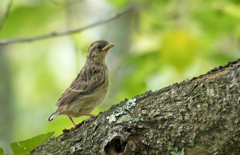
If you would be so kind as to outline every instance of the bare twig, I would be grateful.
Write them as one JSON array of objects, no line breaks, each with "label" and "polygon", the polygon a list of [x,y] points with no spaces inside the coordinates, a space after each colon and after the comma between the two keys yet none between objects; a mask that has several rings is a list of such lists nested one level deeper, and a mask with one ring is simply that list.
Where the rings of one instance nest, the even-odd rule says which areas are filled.
[{"label": "bare twig", "polygon": [[90,28],[106,23],[121,16],[122,15],[128,12],[133,8],[131,7],[132,8],[127,8],[113,16],[108,18],[104,20],[99,21],[83,27],[73,30],[66,31],[60,32],[53,32],[49,34],[39,36],[28,38],[24,38],[8,39],[4,39],[0,40],[0,45],[12,44],[15,43],[26,42],[30,42],[43,39],[58,37],[68,35],[74,34],[87,29]]},{"label": "bare twig", "polygon": [[9,14],[12,3],[12,0],[9,0],[9,4],[8,4],[6,12],[3,18],[3,20],[0,24],[0,32]]}]

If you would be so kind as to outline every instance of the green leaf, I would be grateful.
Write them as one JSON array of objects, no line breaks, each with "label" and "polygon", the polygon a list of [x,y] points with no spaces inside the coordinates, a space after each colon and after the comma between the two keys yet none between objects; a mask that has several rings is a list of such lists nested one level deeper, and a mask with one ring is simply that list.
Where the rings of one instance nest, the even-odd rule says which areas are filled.
[{"label": "green leaf", "polygon": [[0,145],[0,155],[4,155],[4,153],[2,147]]},{"label": "green leaf", "polygon": [[240,139],[239,137],[234,137],[233,140],[235,141],[239,141]]},{"label": "green leaf", "polygon": [[172,147],[169,145],[168,144],[167,150],[172,150]]},{"label": "green leaf", "polygon": [[113,4],[114,4],[115,7],[119,9],[123,8],[127,5],[128,1],[124,0],[117,1],[113,0],[108,0]]},{"label": "green leaf", "polygon": [[174,65],[177,69],[181,70],[184,69],[190,65],[194,59],[192,59],[196,56],[198,47],[194,37],[191,36],[188,32],[180,30],[173,30],[170,32],[166,33],[164,38],[163,39],[162,43],[162,47],[159,57],[160,55],[160,59],[161,59],[166,63]]},{"label": "green leaf", "polygon": [[172,151],[171,154],[174,155],[184,155],[184,147],[181,152],[176,152]]},{"label": "green leaf", "polygon": [[12,150],[14,154],[15,155],[23,155],[28,154],[38,146],[50,138],[54,133],[55,132],[49,132],[51,133],[43,134],[39,135],[29,139],[23,141],[15,142],[11,143],[10,145]]}]

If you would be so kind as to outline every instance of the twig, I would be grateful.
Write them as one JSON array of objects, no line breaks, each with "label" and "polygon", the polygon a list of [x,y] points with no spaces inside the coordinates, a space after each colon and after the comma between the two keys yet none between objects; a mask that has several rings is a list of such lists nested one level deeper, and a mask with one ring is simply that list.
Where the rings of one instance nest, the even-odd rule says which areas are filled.
[{"label": "twig", "polygon": [[0,40],[0,45],[13,44],[13,43],[28,42],[44,39],[58,37],[73,34],[84,30],[90,28],[106,23],[112,20],[117,18],[122,15],[128,12],[133,8],[131,7],[132,8],[127,8],[113,16],[108,18],[104,20],[99,21],[83,27],[73,30],[66,31],[60,32],[53,32],[49,34],[39,36],[28,38],[24,38],[8,39],[4,39]]},{"label": "twig", "polygon": [[0,31],[1,31],[4,24],[9,14],[12,3],[12,0],[10,0],[8,5],[7,8],[5,15],[4,15],[2,23],[0,25]]}]

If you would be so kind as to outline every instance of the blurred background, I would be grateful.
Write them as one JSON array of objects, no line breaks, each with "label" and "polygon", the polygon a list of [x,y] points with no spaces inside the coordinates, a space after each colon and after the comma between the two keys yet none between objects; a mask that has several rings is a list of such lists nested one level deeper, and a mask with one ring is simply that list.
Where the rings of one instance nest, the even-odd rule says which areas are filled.
[{"label": "blurred background", "polygon": [[[72,35],[30,42],[0,45],[0,145],[6,153],[12,153],[9,146],[11,142],[23,140],[55,130],[55,136],[59,136],[64,128],[68,129],[73,125],[67,116],[59,116],[51,122],[45,121],[56,109],[56,102],[62,93],[70,84],[85,63],[89,45],[96,40],[104,39],[117,45],[109,51],[106,62],[109,68],[111,83],[109,94],[103,103],[91,113],[97,115],[100,111],[104,111],[128,97],[129,99],[148,90],[157,90],[169,85],[204,74],[214,68],[240,58],[240,0],[130,0],[40,0],[20,0],[16,1],[0,0],[0,43],[4,39],[24,37],[32,37],[55,32],[66,31],[86,26],[98,21],[104,20],[129,7],[133,7],[132,10],[107,23],[96,26]],[[74,118],[77,124],[88,117]],[[11,2],[10,13],[6,16],[7,8]]]}]

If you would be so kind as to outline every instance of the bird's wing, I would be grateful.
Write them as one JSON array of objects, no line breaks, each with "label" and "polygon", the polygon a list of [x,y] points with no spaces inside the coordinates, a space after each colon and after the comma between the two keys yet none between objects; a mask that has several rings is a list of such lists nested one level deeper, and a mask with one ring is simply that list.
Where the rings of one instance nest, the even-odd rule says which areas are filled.
[{"label": "bird's wing", "polygon": [[94,67],[84,67],[75,79],[71,84],[63,93],[59,99],[56,105],[59,106],[65,105],[67,104],[71,104],[72,101],[78,96],[82,94],[83,95],[88,95],[90,94],[101,85],[104,83],[105,75],[104,70]]}]

